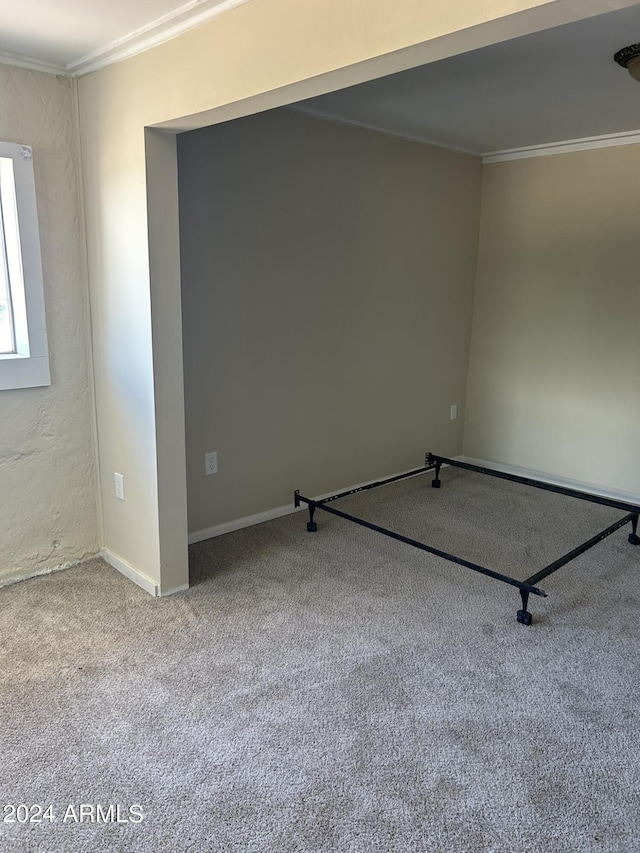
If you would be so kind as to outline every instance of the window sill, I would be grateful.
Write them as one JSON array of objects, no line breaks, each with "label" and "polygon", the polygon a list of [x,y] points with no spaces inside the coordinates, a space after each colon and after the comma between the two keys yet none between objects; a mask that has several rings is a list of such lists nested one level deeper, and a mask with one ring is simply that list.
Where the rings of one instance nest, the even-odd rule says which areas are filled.
[{"label": "window sill", "polygon": [[26,357],[12,354],[0,356],[0,390],[7,390],[25,388],[49,386],[51,383],[48,356],[38,357]]}]

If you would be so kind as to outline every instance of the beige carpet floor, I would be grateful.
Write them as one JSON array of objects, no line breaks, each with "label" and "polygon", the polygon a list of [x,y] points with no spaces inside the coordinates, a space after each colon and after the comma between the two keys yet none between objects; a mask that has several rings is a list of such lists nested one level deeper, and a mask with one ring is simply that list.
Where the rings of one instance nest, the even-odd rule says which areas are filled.
[{"label": "beige carpet floor", "polygon": [[[535,623],[527,628],[516,622],[518,591],[318,511],[318,533],[306,533],[304,512],[202,543],[191,549],[192,586],[186,593],[154,601],[100,560],[0,590],[0,805],[51,806],[52,821],[16,822],[0,822],[1,853],[73,853],[115,851],[130,853],[346,853],[633,853],[640,850],[640,631],[638,623],[640,548],[630,546],[626,527],[543,583],[549,598],[530,600]],[[345,509],[496,569],[524,577],[603,528],[621,514],[611,510],[449,469],[437,491],[424,476],[341,502]]]}]

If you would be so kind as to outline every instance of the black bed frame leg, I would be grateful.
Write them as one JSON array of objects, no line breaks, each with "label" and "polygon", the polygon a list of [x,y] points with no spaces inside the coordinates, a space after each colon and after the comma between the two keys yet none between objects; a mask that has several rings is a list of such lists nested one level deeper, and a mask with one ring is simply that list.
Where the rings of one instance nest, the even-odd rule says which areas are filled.
[{"label": "black bed frame leg", "polygon": [[432,481],[432,488],[440,488],[441,484],[439,477],[440,469],[442,464],[436,461],[435,470],[435,477]]},{"label": "black bed frame leg", "polygon": [[520,593],[522,601],[522,609],[518,610],[517,615],[517,621],[522,624],[527,625],[531,625],[532,621],[532,614],[527,609],[529,596],[529,592],[521,589]]},{"label": "black bed frame leg", "polygon": [[310,518],[307,524],[307,532],[317,532],[317,524],[314,520],[314,515],[316,507],[315,503],[310,502],[308,505]]},{"label": "black bed frame leg", "polygon": [[632,520],[632,533],[630,533],[628,537],[628,541],[633,545],[640,545],[640,537],[637,532],[638,528],[639,515],[635,514]]}]

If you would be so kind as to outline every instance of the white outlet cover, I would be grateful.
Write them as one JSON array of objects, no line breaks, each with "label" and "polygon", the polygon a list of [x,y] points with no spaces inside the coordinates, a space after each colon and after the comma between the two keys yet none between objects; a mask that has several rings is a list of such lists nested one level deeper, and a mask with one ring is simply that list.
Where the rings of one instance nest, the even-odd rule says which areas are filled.
[{"label": "white outlet cover", "polygon": [[116,472],[114,473],[115,491],[116,498],[123,501],[125,500],[124,483],[124,475]]},{"label": "white outlet cover", "polygon": [[205,454],[205,475],[209,475],[216,474],[218,470],[217,452],[211,452]]}]

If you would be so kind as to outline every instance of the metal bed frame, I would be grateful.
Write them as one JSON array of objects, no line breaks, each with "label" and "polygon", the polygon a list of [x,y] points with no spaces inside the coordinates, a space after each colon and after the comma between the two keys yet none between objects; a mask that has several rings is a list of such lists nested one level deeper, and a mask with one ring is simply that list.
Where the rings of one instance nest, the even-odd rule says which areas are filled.
[{"label": "metal bed frame", "polygon": [[[632,531],[627,538],[631,545],[640,545],[638,526],[640,506],[590,493],[567,488],[543,481],[511,474],[427,453],[424,467],[317,500],[303,497],[297,489],[294,495],[295,506],[300,507],[301,503],[307,503],[309,510],[308,532],[317,532],[317,524],[314,520],[315,509],[319,509],[337,516],[477,572],[518,588],[523,606],[517,613],[517,622],[530,626],[533,615],[527,610],[530,594],[545,597],[546,593],[536,585],[541,581],[627,524],[631,523]],[[337,509],[328,505],[335,501],[377,487],[435,470],[435,475],[431,485],[435,488],[441,487],[440,472],[442,465],[460,468],[618,509],[626,513],[623,517],[569,552],[522,581],[438,549]]]}]

